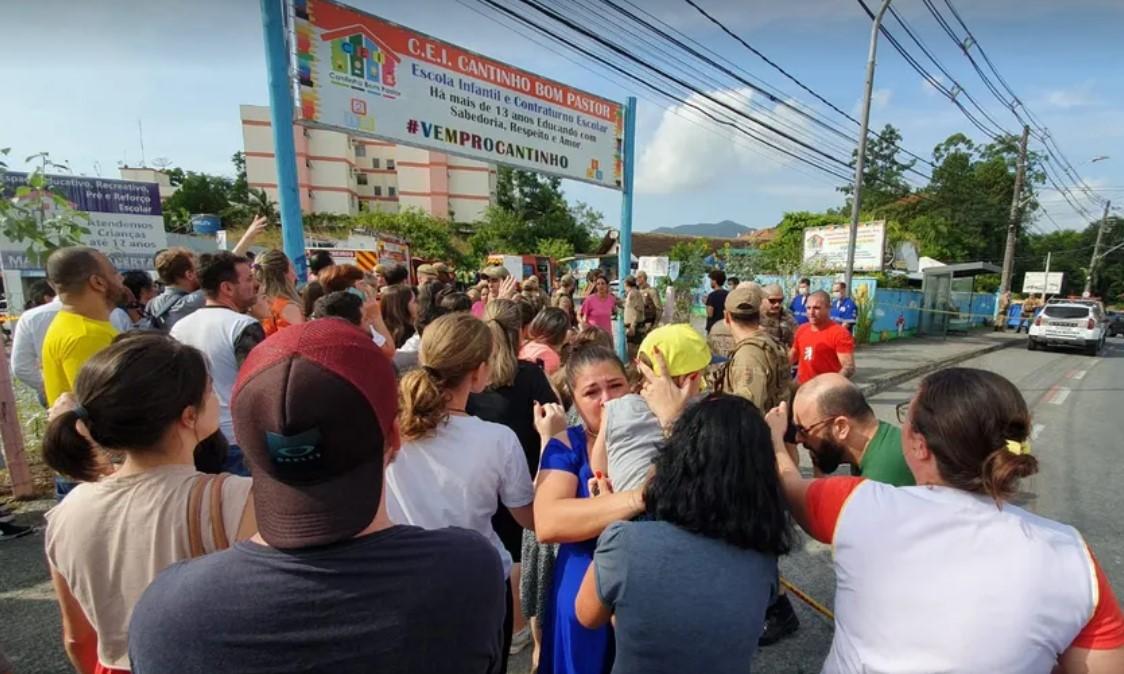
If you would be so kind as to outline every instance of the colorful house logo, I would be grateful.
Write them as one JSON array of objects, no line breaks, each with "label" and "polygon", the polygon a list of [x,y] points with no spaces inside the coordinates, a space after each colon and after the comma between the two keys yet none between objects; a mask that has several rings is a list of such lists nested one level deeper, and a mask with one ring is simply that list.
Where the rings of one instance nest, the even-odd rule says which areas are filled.
[{"label": "colorful house logo", "polygon": [[334,72],[365,80],[366,82],[391,87],[396,86],[396,71],[401,59],[391,51],[385,43],[366,26],[354,25],[322,33],[321,39],[331,42],[331,66]]},{"label": "colorful house logo", "polygon": [[604,173],[600,166],[599,160],[593,158],[586,170],[586,178],[591,180],[602,181],[604,180]]}]

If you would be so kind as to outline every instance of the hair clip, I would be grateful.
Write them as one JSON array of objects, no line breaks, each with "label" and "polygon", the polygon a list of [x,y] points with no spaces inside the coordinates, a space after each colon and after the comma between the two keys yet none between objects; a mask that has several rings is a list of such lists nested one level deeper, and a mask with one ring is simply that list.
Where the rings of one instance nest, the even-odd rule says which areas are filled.
[{"label": "hair clip", "polygon": [[1013,440],[1006,440],[1005,449],[1011,453],[1017,455],[1030,454],[1031,450],[1030,440],[1025,440],[1021,442]]}]

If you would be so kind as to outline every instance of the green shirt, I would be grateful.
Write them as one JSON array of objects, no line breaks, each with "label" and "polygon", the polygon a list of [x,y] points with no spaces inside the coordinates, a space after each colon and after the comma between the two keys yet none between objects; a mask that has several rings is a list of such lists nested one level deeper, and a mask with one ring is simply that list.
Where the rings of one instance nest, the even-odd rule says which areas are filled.
[{"label": "green shirt", "polygon": [[865,450],[857,474],[871,480],[899,487],[915,485],[915,480],[905,460],[901,443],[901,432],[899,428],[886,422],[880,421],[878,429]]}]

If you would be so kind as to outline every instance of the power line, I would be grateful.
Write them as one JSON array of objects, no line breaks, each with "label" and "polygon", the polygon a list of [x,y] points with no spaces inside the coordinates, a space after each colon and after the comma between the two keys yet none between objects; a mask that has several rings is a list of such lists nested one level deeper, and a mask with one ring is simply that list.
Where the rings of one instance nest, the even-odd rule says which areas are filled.
[{"label": "power line", "polygon": [[[995,131],[986,127],[960,103],[954,92],[946,87],[912,56],[897,40],[884,24],[880,28],[880,32],[894,48],[918,74],[936,90],[953,103],[974,126],[991,139],[998,141],[998,136]],[[862,8],[873,21],[874,13],[863,0],[856,0]],[[999,126],[999,134],[1012,135]]]},{"label": "power line", "polygon": [[[848,176],[840,170],[825,165],[819,160],[809,158],[788,150],[773,143],[753,131],[741,126],[729,119],[719,118],[711,111],[689,100],[681,98],[653,84],[649,80],[606,60],[589,50],[538,24],[493,0],[477,0],[540,32],[653,91],[693,109],[721,125],[730,127],[774,150],[842,180],[847,180]],[[519,0],[524,4],[528,5],[574,31],[587,36],[638,63],[645,64],[626,51],[599,38],[548,9],[544,9],[527,0]],[[644,66],[657,74],[678,84],[683,88],[691,90],[719,106],[768,128],[765,124],[721,101],[717,100],[694,87],[651,66]],[[817,151],[818,155],[824,155],[834,163],[848,166],[836,157]],[[782,137],[789,136],[781,132]],[[803,147],[807,145],[798,141]]]},{"label": "power line", "polygon": [[[725,33],[776,70],[803,90],[834,111],[857,125],[862,125],[858,120],[829,101],[747,42],[700,6],[693,0],[683,0]],[[894,148],[934,168],[937,167],[932,161],[914,153],[898,144],[893,144]],[[885,140],[883,134],[872,131],[868,132],[879,140]]]},{"label": "power line", "polygon": [[[527,6],[550,18],[574,32],[584,36],[649,71],[707,100],[712,104],[722,108],[786,140],[799,146],[831,163],[836,164],[845,169],[850,169],[850,164],[799,139],[769,123],[750,115],[715,97],[681,78],[660,69],[635,56],[630,52],[603,38],[555,11],[533,0],[517,0],[522,4]],[[492,0],[480,0],[502,10],[506,13],[515,14]],[[642,79],[629,72],[629,76],[642,83],[648,84]]]},{"label": "power line", "polygon": [[[455,0],[462,6],[496,24],[509,30],[532,43],[557,55],[599,78],[613,85],[627,90],[631,85],[628,81],[600,63],[593,63],[597,70],[549,43],[539,40],[520,30],[517,25],[507,23],[504,18],[469,4],[469,0]],[[746,141],[738,135],[727,135],[720,132],[715,128],[681,112],[676,106],[682,102],[677,98],[669,98],[674,104],[668,105],[655,96],[637,92],[640,98],[698,128],[763,157],[774,159],[756,144]],[[811,172],[798,164],[786,167],[807,177],[833,187],[837,184],[821,172]]]}]

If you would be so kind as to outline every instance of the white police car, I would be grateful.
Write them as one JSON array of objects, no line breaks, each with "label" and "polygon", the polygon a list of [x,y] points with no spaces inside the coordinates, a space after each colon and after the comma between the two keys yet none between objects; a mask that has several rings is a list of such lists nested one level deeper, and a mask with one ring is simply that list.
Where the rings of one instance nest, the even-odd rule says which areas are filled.
[{"label": "white police car", "polygon": [[1099,303],[1075,301],[1054,301],[1046,305],[1034,320],[1029,330],[1027,349],[1032,350],[1051,347],[1064,347],[1082,349],[1089,355],[1096,355],[1107,339],[1108,322],[1104,312]]}]

